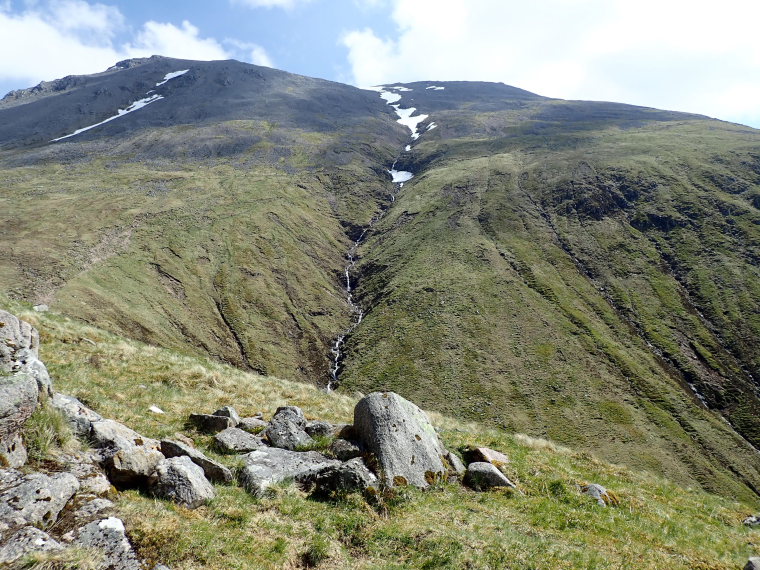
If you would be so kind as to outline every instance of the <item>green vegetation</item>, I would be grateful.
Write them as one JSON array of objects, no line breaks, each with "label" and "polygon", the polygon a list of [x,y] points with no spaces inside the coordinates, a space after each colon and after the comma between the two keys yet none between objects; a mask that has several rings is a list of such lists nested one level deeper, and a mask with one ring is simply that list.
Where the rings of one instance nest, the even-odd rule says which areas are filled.
[{"label": "green vegetation", "polygon": [[55,451],[70,449],[77,445],[74,435],[64,416],[57,410],[44,403],[32,415],[25,424],[23,436],[31,462],[40,462],[52,458]]},{"label": "green vegetation", "polygon": [[[505,452],[511,461],[504,469],[518,486],[518,492],[475,493],[457,484],[441,484],[424,493],[408,487],[369,502],[353,494],[335,501],[312,500],[292,484],[278,486],[273,496],[257,500],[237,486],[216,486],[218,496],[208,505],[193,511],[131,491],[120,494],[116,506],[141,557],[181,570],[204,568],[272,568],[313,566],[319,568],[629,568],[738,568],[755,552],[758,534],[740,523],[760,506],[759,502],[741,503],[676,485],[656,476],[603,462],[586,452],[572,451],[551,442],[432,414],[447,447],[461,451],[468,445],[485,445]],[[349,422],[356,397],[326,393],[307,385],[248,373],[208,360],[138,343],[51,313],[34,313],[13,302],[3,305],[40,329],[43,356],[58,390],[81,398],[101,414],[118,420],[153,438],[181,431],[188,413],[233,403],[243,415],[262,410],[267,418],[284,403],[302,406],[309,418]],[[620,507],[599,508],[594,500],[580,494],[577,486],[591,482],[603,484],[620,498]],[[201,450],[234,468],[235,457],[213,455],[209,437],[192,434]],[[156,404],[167,414],[150,414],[148,406]],[[38,568],[67,568],[52,564]]]}]

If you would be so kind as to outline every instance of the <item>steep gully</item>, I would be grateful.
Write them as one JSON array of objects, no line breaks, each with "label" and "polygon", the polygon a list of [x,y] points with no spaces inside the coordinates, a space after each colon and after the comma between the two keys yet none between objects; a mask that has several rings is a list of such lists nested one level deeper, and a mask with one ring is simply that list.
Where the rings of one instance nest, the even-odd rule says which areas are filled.
[{"label": "steep gully", "polygon": [[[358,249],[365,240],[368,233],[377,222],[381,220],[387,210],[387,207],[375,215],[350,247],[346,255],[346,264],[344,270],[346,300],[353,315],[351,325],[338,336],[331,349],[331,362],[330,375],[326,387],[326,391],[331,392],[338,387],[343,357],[343,346],[347,338],[360,324],[364,317],[364,310],[354,301],[351,274],[358,261]],[[371,89],[379,92],[381,98],[394,109],[398,117],[397,122],[409,128],[411,132],[411,140],[415,141],[420,137],[419,126],[429,116],[424,114],[413,114],[418,110],[414,107],[402,108],[400,104],[404,92],[409,92],[413,89],[401,86],[379,86]],[[389,197],[391,204],[395,202],[396,195],[413,176],[412,172],[396,169],[398,157],[387,172],[391,176],[394,187]],[[436,128],[436,124],[432,122],[425,126],[425,131]],[[430,89],[443,90],[444,87],[431,85],[425,88]],[[404,152],[411,152],[411,144],[407,144],[404,148]]]}]

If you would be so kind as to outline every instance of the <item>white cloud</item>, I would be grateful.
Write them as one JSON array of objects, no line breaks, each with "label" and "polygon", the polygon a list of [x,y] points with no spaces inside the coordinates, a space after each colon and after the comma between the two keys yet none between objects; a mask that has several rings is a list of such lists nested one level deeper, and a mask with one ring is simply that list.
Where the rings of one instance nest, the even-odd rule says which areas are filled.
[{"label": "white cloud", "polygon": [[47,2],[26,2],[27,8],[22,11],[14,11],[9,1],[0,4],[0,85],[18,88],[33,85],[43,80],[49,80],[72,74],[84,74],[102,71],[121,59],[159,55],[186,59],[207,60],[236,58],[258,64],[271,66],[272,62],[264,48],[256,44],[231,40],[220,42],[215,39],[202,36],[200,30],[187,20],[180,25],[150,21],[141,25],[128,41],[119,44],[115,40],[118,34],[126,30],[124,15],[116,7],[82,0],[51,0]]},{"label": "white cloud", "polygon": [[760,19],[760,4],[754,0],[722,0],[720,4],[698,0],[546,0],[537,3],[513,0],[391,0],[391,16],[398,30],[393,38],[379,38],[372,29],[350,31],[343,38],[356,85],[365,85],[414,80],[475,80],[500,81],[545,95],[566,98],[603,99],[707,114],[730,120],[750,120],[760,127],[760,100],[754,96],[760,88],[760,44],[756,40],[755,26]]},{"label": "white cloud", "polygon": [[233,4],[238,4],[253,8],[277,8],[292,9],[298,4],[304,4],[309,2],[312,0],[231,0]]}]

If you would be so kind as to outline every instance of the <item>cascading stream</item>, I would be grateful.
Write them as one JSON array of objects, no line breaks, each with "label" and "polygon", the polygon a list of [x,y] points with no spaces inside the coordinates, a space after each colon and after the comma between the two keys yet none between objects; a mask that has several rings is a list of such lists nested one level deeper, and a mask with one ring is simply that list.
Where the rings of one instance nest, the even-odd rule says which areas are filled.
[{"label": "cascading stream", "polygon": [[[338,387],[343,355],[342,348],[348,336],[357,328],[364,318],[364,310],[354,301],[351,274],[358,260],[358,249],[365,239],[367,234],[377,222],[381,220],[387,209],[383,209],[380,213],[374,216],[349,249],[346,255],[346,264],[344,270],[346,299],[354,318],[351,325],[338,336],[331,349],[331,359],[330,378],[326,386],[326,391],[330,392]],[[385,87],[381,86],[371,89],[379,92],[382,99],[393,108],[399,117],[397,121],[411,130],[411,141],[417,140],[421,134],[418,130],[419,124],[426,119],[428,115],[414,115],[416,107],[402,108],[398,103],[403,97],[398,93],[412,90],[402,86]],[[389,197],[391,205],[395,202],[396,195],[413,176],[413,172],[396,170],[398,158],[393,163],[388,171],[394,184],[394,188]],[[404,152],[411,152],[411,145],[407,144],[404,148]],[[430,123],[426,131],[436,127],[435,123]]]}]

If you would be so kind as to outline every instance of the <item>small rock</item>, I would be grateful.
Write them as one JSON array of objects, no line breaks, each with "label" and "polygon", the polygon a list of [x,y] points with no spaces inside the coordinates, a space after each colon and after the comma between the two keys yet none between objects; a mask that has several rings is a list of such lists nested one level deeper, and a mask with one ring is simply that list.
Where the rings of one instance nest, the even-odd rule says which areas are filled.
[{"label": "small rock", "polygon": [[264,433],[272,446],[288,450],[293,450],[313,444],[314,440],[305,432],[304,428],[306,423],[304,415],[300,408],[291,406],[287,407],[280,407],[273,417]]},{"label": "small rock", "polygon": [[341,464],[335,465],[329,465],[313,473],[308,474],[299,478],[299,483],[308,488],[314,488],[313,493],[318,496],[325,496],[335,493],[363,492],[370,487],[376,487],[378,483],[377,477],[369,470],[360,458],[356,458]]},{"label": "small rock", "polygon": [[308,421],[305,425],[304,430],[310,437],[328,437],[333,435],[334,430],[334,426],[327,422],[319,420],[314,420],[312,421]]},{"label": "small rock", "polygon": [[204,504],[215,497],[215,491],[212,485],[205,477],[202,468],[197,465],[188,456],[182,456],[162,460],[157,464],[155,472],[150,476],[149,487],[152,493],[158,497],[171,500],[190,509],[194,509]]},{"label": "small rock", "polygon": [[153,405],[152,405],[147,409],[151,412],[157,414],[165,414],[165,412],[157,406]]},{"label": "small rock", "polygon": [[36,552],[60,550],[64,547],[46,533],[34,527],[26,527],[13,534],[6,544],[0,548],[0,564],[7,564],[13,562],[25,555]]},{"label": "small rock", "polygon": [[760,515],[752,515],[743,520],[743,524],[747,526],[760,526]]},{"label": "small rock", "polygon": [[262,431],[267,428],[269,424],[265,421],[258,417],[251,417],[249,418],[242,418],[239,423],[236,427],[245,431],[256,434]]},{"label": "small rock", "polygon": [[90,521],[95,518],[102,518],[104,511],[110,510],[114,507],[114,503],[107,499],[96,497],[91,500],[86,502],[74,512],[74,517],[79,520]]},{"label": "small rock", "polygon": [[760,557],[750,557],[743,570],[760,570]]},{"label": "small rock", "polygon": [[608,505],[617,506],[619,505],[619,500],[615,494],[609,491],[601,485],[597,484],[587,484],[580,487],[582,493],[588,495],[596,500],[599,505],[600,506],[604,507]]},{"label": "small rock", "polygon": [[199,430],[200,432],[212,434],[219,432],[230,427],[235,427],[235,421],[231,418],[224,416],[205,414],[190,414],[189,418],[189,422]]},{"label": "small rock", "polygon": [[223,406],[223,407],[214,412],[213,415],[225,417],[232,419],[235,427],[240,423],[241,419],[234,407],[230,406]]},{"label": "small rock", "polygon": [[4,440],[0,441],[0,465],[4,465],[8,467],[15,468],[22,467],[26,462],[28,458],[28,453],[22,439],[20,433],[15,433],[7,436]]},{"label": "small rock", "polygon": [[194,440],[179,432],[174,432],[173,439],[190,447],[195,449],[195,444]]},{"label": "small rock", "polygon": [[468,465],[464,479],[464,483],[477,491],[483,491],[497,487],[506,487],[515,488],[516,486],[502,473],[492,464],[487,462],[473,462]]},{"label": "small rock", "polygon": [[165,457],[169,458],[183,456],[187,456],[197,465],[202,469],[206,478],[211,482],[224,483],[230,483],[233,479],[232,473],[228,468],[214,460],[209,458],[199,451],[179,441],[167,440],[161,440],[161,450]]},{"label": "small rock", "polygon": [[0,530],[20,527],[28,525],[50,525],[56,521],[61,511],[80,487],[76,477],[68,473],[57,473],[49,476],[42,473],[34,473],[22,476],[16,472],[3,477],[11,484],[0,492]]},{"label": "small rock", "polygon": [[444,457],[450,466],[452,471],[458,476],[462,476],[466,473],[466,468],[460,458],[455,454],[449,451],[445,455]]},{"label": "small rock", "polygon": [[144,437],[123,425],[112,420],[103,420],[92,423],[91,432],[91,438],[95,446],[101,448],[103,455],[103,465],[107,475],[112,484],[118,488],[134,488],[144,487],[159,461],[165,457],[159,450],[159,441]]},{"label": "small rock", "polygon": [[46,304],[36,304],[38,305],[33,305],[32,309],[36,312],[46,312],[49,310],[49,306]]},{"label": "small rock", "polygon": [[103,420],[102,416],[87,407],[81,402],[77,398],[59,393],[55,393],[51,401],[52,406],[63,414],[75,433],[80,437],[85,437],[90,434],[92,423]]},{"label": "small rock", "polygon": [[489,462],[497,467],[501,467],[509,463],[508,457],[504,454],[498,451],[484,447],[477,447],[469,450],[466,454],[466,458],[468,462]]},{"label": "small rock", "polygon": [[423,488],[444,476],[446,470],[443,464],[442,457],[446,452],[426,414],[414,404],[392,392],[375,392],[361,399],[357,404],[354,411],[354,428],[360,440],[369,452],[376,456],[383,483],[389,486],[408,484]]},{"label": "small rock", "polygon": [[214,438],[216,448],[223,453],[244,453],[252,451],[261,447],[266,446],[262,438],[253,435],[236,427],[230,427],[216,434]]},{"label": "small rock", "polygon": [[362,449],[357,443],[340,438],[334,440],[331,445],[330,448],[331,453],[338,459],[342,461],[347,461],[362,456]]},{"label": "small rock", "polygon": [[114,516],[98,521],[94,521],[77,530],[75,534],[74,543],[81,546],[93,548],[104,555],[104,561],[100,567],[104,570],[141,570],[142,566],[138,560],[127,538],[123,522]]},{"label": "small rock", "polygon": [[296,452],[278,448],[264,447],[249,453],[242,458],[245,465],[240,471],[239,478],[242,485],[252,494],[259,497],[264,495],[267,488],[274,484],[290,479],[298,479],[327,466],[341,464],[337,461],[328,459],[324,456],[314,451],[304,452]]}]

